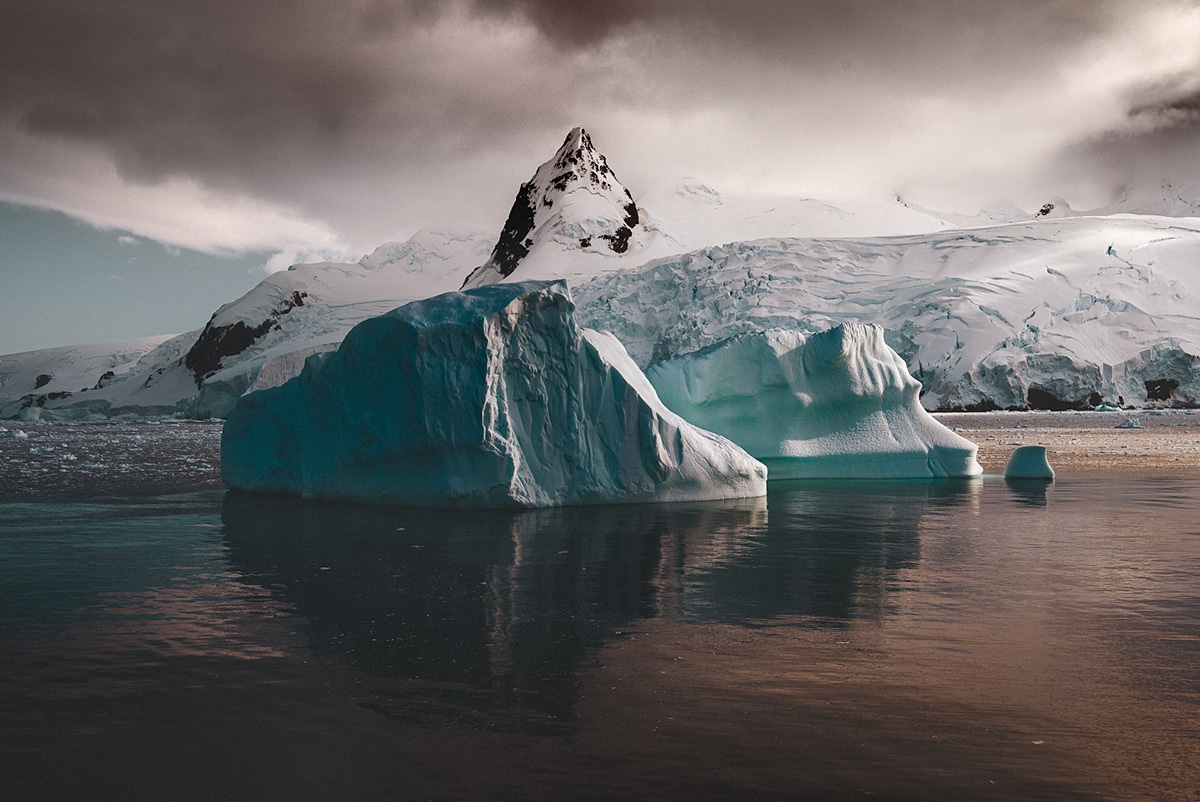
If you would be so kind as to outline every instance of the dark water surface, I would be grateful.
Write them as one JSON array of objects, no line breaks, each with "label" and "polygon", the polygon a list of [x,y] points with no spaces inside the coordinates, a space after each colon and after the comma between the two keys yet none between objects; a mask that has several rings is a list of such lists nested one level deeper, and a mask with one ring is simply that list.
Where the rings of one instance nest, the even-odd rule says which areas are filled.
[{"label": "dark water surface", "polygon": [[[0,432],[0,792],[5,799],[449,798],[1200,799],[1200,478],[1060,477],[1055,483],[955,482],[797,483],[774,485],[768,499],[747,502],[467,513],[333,505],[225,494],[214,481],[217,426],[31,427],[24,439]],[[156,470],[137,462],[138,449],[154,455]]]}]

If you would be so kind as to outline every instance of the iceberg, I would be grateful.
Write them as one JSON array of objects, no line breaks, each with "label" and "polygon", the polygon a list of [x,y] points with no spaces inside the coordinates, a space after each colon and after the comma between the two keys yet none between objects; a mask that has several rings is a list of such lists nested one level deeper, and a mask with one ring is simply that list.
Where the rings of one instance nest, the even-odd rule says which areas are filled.
[{"label": "iceberg", "polygon": [[768,466],[771,479],[971,477],[981,475],[976,445],[945,427],[924,410],[919,402],[920,384],[910,374],[902,358],[884,342],[884,330],[871,324],[847,323],[811,336],[797,330],[777,329],[728,339],[702,350],[652,365],[646,374],[664,404],[695,425],[726,436]]},{"label": "iceberg", "polygon": [[244,395],[229,414],[222,436],[222,477],[231,488],[244,491],[293,494],[307,498],[421,506],[534,507],[573,504],[710,500],[764,496],[767,469],[727,439],[695,427],[666,408],[614,335],[578,328],[565,282],[513,282],[439,295],[362,322],[349,332],[338,351],[309,357],[300,375],[281,385]]},{"label": "iceberg", "polygon": [[1055,478],[1055,473],[1048,460],[1046,447],[1041,445],[1023,445],[1014,449],[1006,465],[1004,473],[1005,478],[1028,479],[1051,479]]}]

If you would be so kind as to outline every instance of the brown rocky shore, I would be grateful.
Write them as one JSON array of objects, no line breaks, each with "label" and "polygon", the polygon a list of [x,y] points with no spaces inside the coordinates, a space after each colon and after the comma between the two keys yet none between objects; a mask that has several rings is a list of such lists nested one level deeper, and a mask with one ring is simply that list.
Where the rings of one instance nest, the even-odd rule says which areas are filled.
[{"label": "brown rocky shore", "polygon": [[1200,410],[1124,410],[1119,412],[1024,412],[936,413],[936,419],[979,445],[979,461],[987,474],[1001,474],[1012,451],[1017,445],[1045,445],[1052,466],[1058,473],[1134,473],[1148,475],[1192,475],[1200,473]]}]

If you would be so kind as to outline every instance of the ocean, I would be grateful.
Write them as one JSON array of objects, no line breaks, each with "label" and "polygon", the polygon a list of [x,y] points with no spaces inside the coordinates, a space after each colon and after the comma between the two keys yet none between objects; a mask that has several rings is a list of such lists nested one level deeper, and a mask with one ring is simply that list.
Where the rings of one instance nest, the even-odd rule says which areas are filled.
[{"label": "ocean", "polygon": [[226,493],[219,480],[219,424],[164,422],[156,424],[32,425],[0,432],[0,785],[5,799],[610,799],[1195,799],[1200,797],[1200,476],[1062,475],[1051,483],[1003,480],[772,483],[768,498],[730,503],[616,506],[525,511],[440,511],[318,503]]}]

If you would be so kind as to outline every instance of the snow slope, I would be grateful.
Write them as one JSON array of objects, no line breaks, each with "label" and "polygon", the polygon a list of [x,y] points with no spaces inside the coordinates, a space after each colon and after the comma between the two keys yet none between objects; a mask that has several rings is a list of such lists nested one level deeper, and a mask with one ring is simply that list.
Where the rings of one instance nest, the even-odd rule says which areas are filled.
[{"label": "snow slope", "polygon": [[[487,252],[488,239],[479,235],[457,235],[424,230],[406,242],[385,244],[356,263],[322,263],[297,265],[268,277],[244,296],[219,308],[204,328],[175,338],[141,354],[141,363],[128,365],[108,386],[83,396],[45,398],[41,403],[46,416],[70,419],[92,414],[167,414],[178,412],[197,418],[223,417],[247,388],[275,385],[298,373],[306,356],[334,349],[353,325],[410,301],[455,288],[467,270]],[[0,399],[5,417],[13,415],[26,401],[13,391],[32,392],[24,374],[52,369],[32,366],[10,376],[4,370],[6,357],[0,359]],[[35,352],[24,361],[30,365],[58,357],[56,353]]]},{"label": "snow slope", "polygon": [[730,441],[693,427],[663,406],[649,384],[612,335],[578,330],[564,283],[506,283],[417,301],[354,327],[337,352],[309,361],[300,376],[279,387],[245,395],[229,415],[222,438],[222,474],[229,486],[246,491],[289,493],[311,498],[432,506],[520,506],[739,498],[765,495],[766,469]]},{"label": "snow slope", "polygon": [[48,403],[74,398],[78,402],[84,401],[130,373],[146,355],[170,339],[167,335],[133,340],[52,348],[0,356],[0,418],[13,418],[23,409],[31,410],[25,414],[37,416],[32,410],[39,410]]},{"label": "snow slope", "polygon": [[729,438],[769,467],[769,479],[830,478],[918,478],[979,476],[983,471],[976,460],[977,447],[933,419],[917,400],[921,385],[910,375],[902,359],[884,342],[883,332],[878,326],[849,323],[809,336],[794,330],[776,330],[734,338],[691,354],[655,364],[646,373],[665,405],[693,424]]},{"label": "snow slope", "polygon": [[1042,219],[1020,224],[910,236],[852,240],[774,239],[716,247],[657,261],[631,271],[599,278],[575,290],[581,324],[615,332],[641,366],[688,353],[740,334],[788,326],[814,332],[848,321],[879,324],[925,388],[922,404],[929,409],[1013,407],[1064,408],[1086,405],[1101,396],[1112,404],[1193,403],[1200,392],[1200,220],[1121,216],[1105,218]]}]

